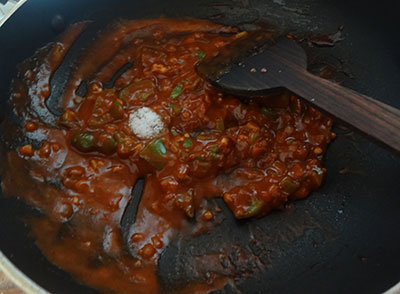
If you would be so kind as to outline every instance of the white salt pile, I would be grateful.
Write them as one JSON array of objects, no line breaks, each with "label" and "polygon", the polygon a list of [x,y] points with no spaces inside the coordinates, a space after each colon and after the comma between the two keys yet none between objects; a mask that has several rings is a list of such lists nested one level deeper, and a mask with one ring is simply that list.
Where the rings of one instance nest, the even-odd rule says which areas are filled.
[{"label": "white salt pile", "polygon": [[130,114],[129,119],[129,125],[132,130],[136,136],[142,139],[151,139],[157,136],[164,128],[164,124],[159,115],[149,107],[142,107]]}]

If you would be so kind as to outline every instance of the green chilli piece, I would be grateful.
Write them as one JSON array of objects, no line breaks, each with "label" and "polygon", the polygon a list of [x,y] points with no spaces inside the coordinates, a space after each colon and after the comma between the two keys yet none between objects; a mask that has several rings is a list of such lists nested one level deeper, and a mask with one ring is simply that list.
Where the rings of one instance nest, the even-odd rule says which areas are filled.
[{"label": "green chilli piece", "polygon": [[296,192],[300,185],[301,184],[290,177],[288,175],[281,180],[279,184],[283,190],[284,190],[290,194]]},{"label": "green chilli piece", "polygon": [[250,143],[253,144],[255,143],[259,135],[259,133],[252,133],[250,136]]},{"label": "green chilli piece", "polygon": [[189,139],[185,139],[183,145],[184,148],[188,149],[192,147],[193,146],[193,142]]},{"label": "green chilli piece", "polygon": [[110,109],[110,113],[113,118],[116,119],[121,119],[123,116],[124,111],[123,106],[123,105],[119,99],[116,99],[112,105]]},{"label": "green chilli piece", "polygon": [[179,135],[177,131],[175,129],[171,129],[171,134],[174,136],[178,136]]},{"label": "green chilli piece", "polygon": [[215,145],[213,146],[212,147],[210,151],[210,157],[213,159],[219,159],[223,156],[217,153],[219,149],[217,145]]},{"label": "green chilli piece", "polygon": [[151,165],[157,169],[160,170],[165,166],[168,160],[167,159],[167,150],[163,143],[161,139],[153,139],[139,154],[140,157],[145,160]]},{"label": "green chilli piece", "polygon": [[174,100],[176,100],[181,93],[182,93],[183,88],[183,84],[181,81],[172,91],[170,95],[170,98]]},{"label": "green chilli piece", "polygon": [[270,108],[264,107],[262,107],[261,110],[264,116],[268,117],[266,118],[275,119],[277,116],[277,112]]},{"label": "green chilli piece", "polygon": [[196,161],[197,160],[200,162],[206,162],[206,160],[203,155],[197,155],[196,157]]},{"label": "green chilli piece", "polygon": [[204,58],[205,56],[205,52],[201,50],[200,50],[196,52],[196,56],[198,60],[200,60]]},{"label": "green chilli piece", "polygon": [[235,214],[235,217],[239,219],[243,218],[247,218],[255,216],[259,214],[263,209],[265,205],[265,202],[262,200],[254,197],[251,201],[251,205],[247,207],[240,213]]},{"label": "green chilli piece", "polygon": [[71,137],[71,142],[70,140],[71,145],[80,151],[85,152],[89,152],[94,150],[95,144],[95,137],[93,133],[89,132],[78,132]]}]

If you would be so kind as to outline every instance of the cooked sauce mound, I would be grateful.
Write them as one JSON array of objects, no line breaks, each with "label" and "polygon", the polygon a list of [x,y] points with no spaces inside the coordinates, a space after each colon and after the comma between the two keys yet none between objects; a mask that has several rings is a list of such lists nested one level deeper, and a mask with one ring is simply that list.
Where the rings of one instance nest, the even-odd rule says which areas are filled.
[{"label": "cooked sauce mound", "polygon": [[[334,135],[331,131],[332,120],[288,93],[266,98],[261,106],[250,100],[245,103],[214,88],[196,74],[195,67],[202,59],[215,56],[223,47],[247,34],[237,29],[194,19],[120,21],[100,34],[81,55],[61,90],[52,80],[74,42],[85,30],[87,23],[74,24],[61,40],[39,49],[35,56],[20,64],[18,77],[13,81],[11,103],[20,122],[21,141],[7,154],[8,166],[3,177],[2,188],[6,194],[19,197],[40,210],[44,216],[29,221],[38,245],[50,261],[69,272],[79,281],[98,289],[103,293],[166,293],[157,281],[157,264],[167,245],[179,234],[200,234],[212,226],[221,209],[207,204],[214,197],[221,197],[237,219],[260,217],[275,209],[280,209],[290,200],[303,198],[320,186],[325,172],[321,161],[327,145]],[[145,178],[145,186],[135,222],[126,237],[121,234],[121,218],[131,198],[132,188],[138,178]],[[220,275],[203,283],[189,284],[172,293],[207,293],[223,287],[231,277]],[[59,103],[53,103],[56,89]]]}]

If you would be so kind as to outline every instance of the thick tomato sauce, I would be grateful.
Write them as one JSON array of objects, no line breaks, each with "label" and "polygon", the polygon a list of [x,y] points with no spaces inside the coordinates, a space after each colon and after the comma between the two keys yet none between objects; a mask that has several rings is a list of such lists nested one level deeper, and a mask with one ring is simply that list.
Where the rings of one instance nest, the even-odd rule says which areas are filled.
[{"label": "thick tomato sauce", "polygon": [[[104,292],[131,293],[162,293],[157,281],[156,268],[158,258],[175,234],[193,225],[187,220],[194,219],[206,228],[220,211],[207,208],[206,199],[212,197],[222,197],[237,219],[260,216],[280,207],[290,199],[303,198],[320,186],[325,170],[320,164],[328,142],[335,136],[330,130],[333,121],[288,93],[266,99],[262,106],[251,102],[244,104],[234,97],[225,95],[202,80],[195,72],[195,65],[203,59],[216,55],[223,46],[246,34],[234,28],[226,27],[201,20],[158,20],[123,22],[100,35],[91,47],[86,50],[67,84],[62,101],[63,113],[58,119],[54,118],[46,107],[46,100],[51,94],[50,80],[74,40],[85,29],[86,23],[74,25],[61,41],[39,50],[35,56],[21,65],[19,77],[14,81],[12,101],[17,115],[23,120],[26,143],[8,154],[8,167],[5,172],[2,187],[7,194],[21,197],[43,212],[44,217],[30,221],[39,246],[50,260],[73,275],[79,280]],[[135,136],[129,124],[129,114],[143,106],[149,107],[159,115],[166,126],[158,137],[151,139],[141,139]],[[146,177],[146,183],[135,224],[129,232],[129,248],[125,248],[120,229],[120,220],[130,197],[132,187],[138,177]],[[194,288],[205,292],[222,287],[229,277],[218,277],[211,284],[200,284]],[[109,86],[115,72],[129,61],[134,64]],[[83,98],[77,94],[77,89],[84,80],[88,83],[87,93]]]}]

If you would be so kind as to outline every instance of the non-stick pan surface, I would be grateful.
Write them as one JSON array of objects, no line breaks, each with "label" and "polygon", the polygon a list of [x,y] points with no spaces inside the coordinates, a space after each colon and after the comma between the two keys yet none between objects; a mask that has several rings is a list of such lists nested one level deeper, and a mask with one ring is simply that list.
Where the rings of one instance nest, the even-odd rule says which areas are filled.
[{"label": "non-stick pan surface", "polygon": [[[171,245],[160,260],[159,269],[160,281],[168,288],[174,288],[203,274],[195,262],[195,256],[222,254],[230,260],[226,265],[230,273],[236,277],[235,284],[217,293],[365,293],[381,293],[400,280],[400,158],[337,124],[338,137],[329,147],[325,165],[328,172],[322,187],[305,200],[295,202],[287,210],[273,213],[261,219],[237,221],[228,211],[224,211],[224,221],[208,234],[189,240],[182,239]],[[24,59],[32,55],[37,48],[56,38],[66,25],[81,20],[93,20],[91,27],[76,44],[80,46],[93,37],[93,33],[118,18],[182,17],[186,16],[208,18],[214,21],[230,24],[239,24],[266,21],[290,31],[334,32],[340,24],[345,26],[345,39],[333,49],[313,49],[314,56],[332,61],[345,70],[344,84],[393,106],[400,108],[400,39],[397,34],[400,25],[398,1],[356,1],[230,0],[213,1],[205,0],[149,0],[145,1],[123,0],[80,0],[74,1],[30,0],[0,29],[0,91],[2,120],[14,119],[7,104],[11,79],[16,75],[16,65]],[[97,291],[77,283],[69,275],[48,262],[29,236],[29,228],[24,225],[22,217],[37,213],[16,199],[0,196],[0,250],[22,271],[46,290],[53,293],[97,293]],[[68,76],[69,67],[65,67],[63,75]]]}]

